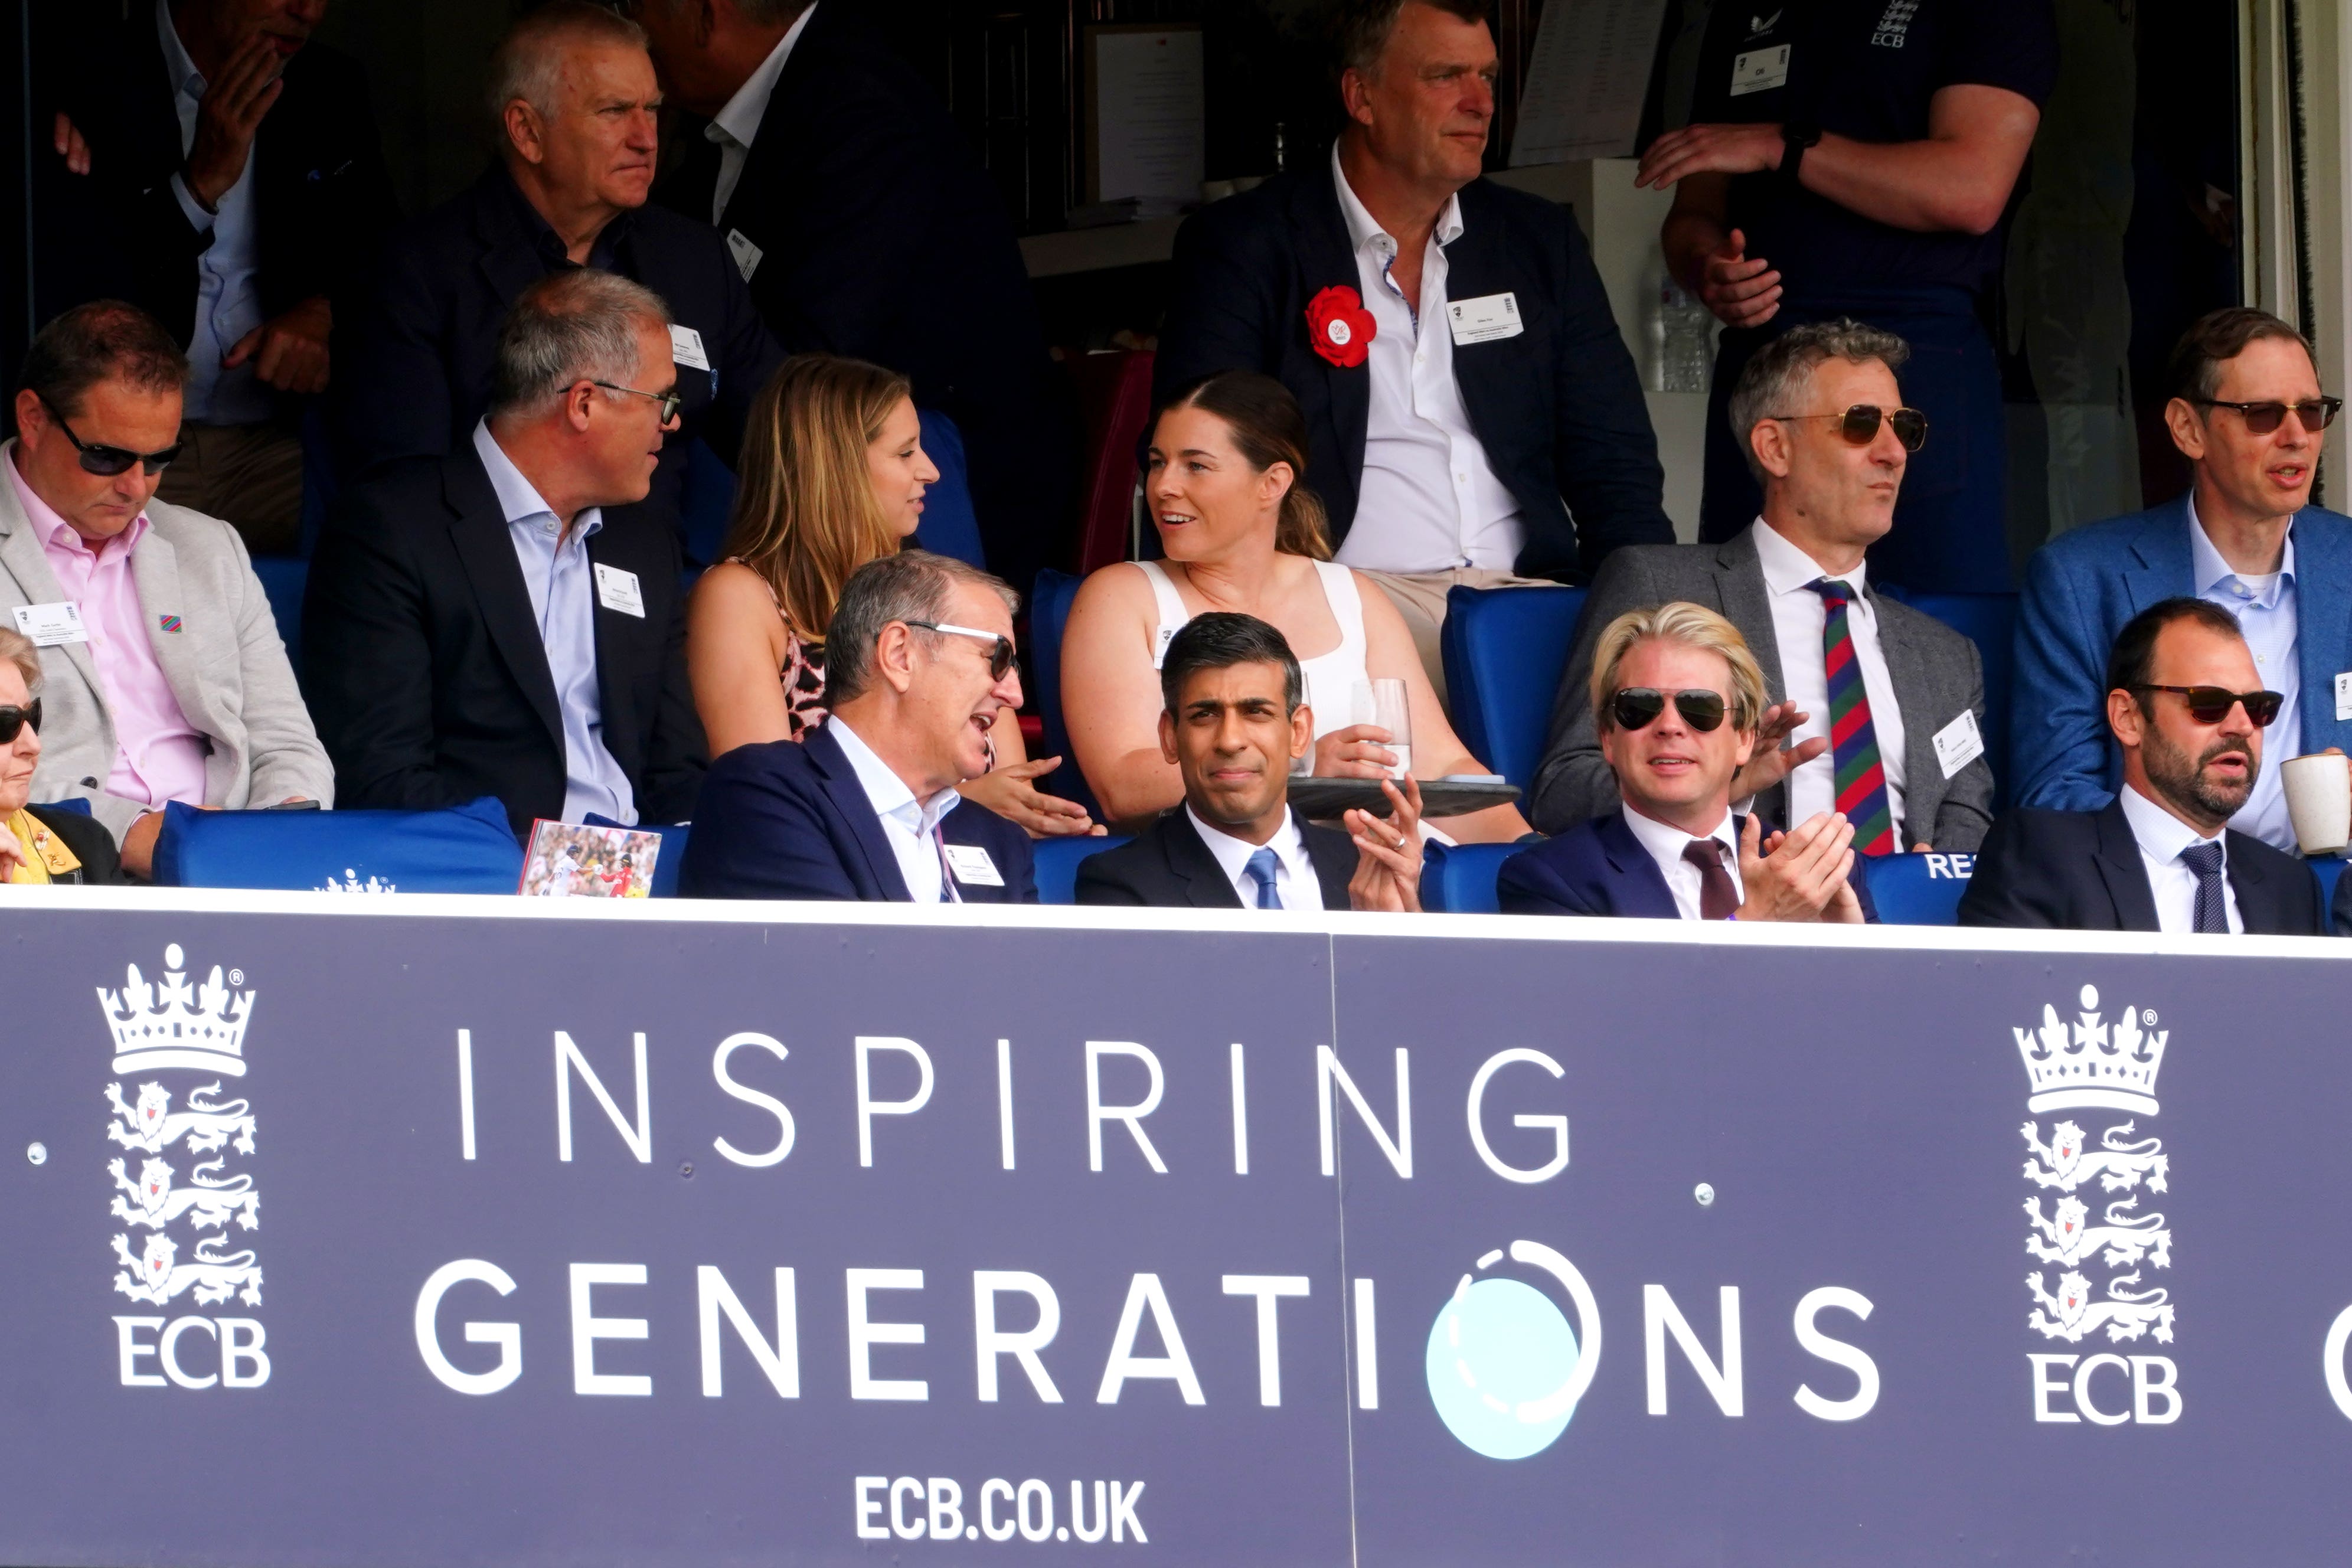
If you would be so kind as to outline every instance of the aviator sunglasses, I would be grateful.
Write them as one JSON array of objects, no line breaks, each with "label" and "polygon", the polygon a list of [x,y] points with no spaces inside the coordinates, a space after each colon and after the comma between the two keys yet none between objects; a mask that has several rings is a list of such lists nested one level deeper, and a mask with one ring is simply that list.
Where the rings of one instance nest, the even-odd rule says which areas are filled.
[{"label": "aviator sunglasses", "polygon": [[[1655,689],[1630,688],[1618,689],[1609,700],[1609,709],[1615,726],[1622,731],[1637,731],[1647,727],[1664,712],[1668,694]],[[1695,731],[1710,733],[1721,725],[1726,715],[1726,700],[1719,692],[1704,689],[1678,690],[1671,695],[1680,718]]]},{"label": "aviator sunglasses", "polygon": [[2241,416],[2249,433],[2266,436],[2279,429],[2288,411],[2292,411],[2305,432],[2320,432],[2327,428],[2344,405],[2341,398],[2326,396],[2291,404],[2275,401],[2239,402],[2203,398],[2194,400],[2205,406],[2234,408]]},{"label": "aviator sunglasses", "polygon": [[134,465],[142,465],[146,475],[155,475],[179,457],[184,443],[176,441],[169,447],[152,453],[137,453],[107,445],[85,443],[74,433],[65,417],[45,395],[36,391],[36,396],[78,453],[79,465],[85,471],[101,477],[120,476]]},{"label": "aviator sunglasses", "polygon": [[42,721],[42,704],[40,699],[34,699],[27,707],[0,706],[0,745],[7,745],[16,742],[23,729],[28,725],[37,735],[40,731]]},{"label": "aviator sunglasses", "polygon": [[2174,693],[2182,696],[2190,717],[2198,723],[2210,725],[2223,722],[2233,706],[2242,704],[2249,719],[2258,729],[2269,726],[2276,717],[2284,702],[2284,694],[2267,690],[2237,693],[2220,687],[2144,684],[2135,689]]},{"label": "aviator sunglasses", "polygon": [[910,619],[905,624],[941,634],[958,636],[990,643],[989,668],[992,680],[1002,680],[1015,662],[1015,651],[1013,643],[1002,635],[984,630],[949,624]]},{"label": "aviator sunglasses", "polygon": [[1875,439],[1882,419],[1892,427],[1896,437],[1906,452],[1916,453],[1924,447],[1927,426],[1927,417],[1921,411],[1902,406],[1888,412],[1874,405],[1857,404],[1841,413],[1765,416],[1775,420],[1828,419],[1840,421],[1840,432],[1848,443],[1864,447]]}]

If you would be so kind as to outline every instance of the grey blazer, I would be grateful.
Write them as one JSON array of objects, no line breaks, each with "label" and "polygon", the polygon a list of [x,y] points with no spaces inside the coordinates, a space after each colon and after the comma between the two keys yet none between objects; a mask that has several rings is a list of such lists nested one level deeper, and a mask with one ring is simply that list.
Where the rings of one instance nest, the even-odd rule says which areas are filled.
[{"label": "grey blazer", "polygon": [[[238,534],[226,521],[155,500],[145,509],[151,528],[137,546],[131,564],[148,635],[167,682],[191,724],[209,740],[204,805],[230,809],[273,805],[297,796],[332,805],[333,774],[297,685],[266,596]],[[43,647],[43,748],[32,795],[41,804],[80,796],[117,839],[149,806],[104,793],[118,749],[113,721],[87,643]],[[65,596],[13,484],[0,475],[0,624],[13,627],[15,606],[58,602]],[[14,439],[0,445],[0,462],[14,462]],[[176,616],[179,631],[160,630],[165,615]]]},{"label": "grey blazer", "polygon": [[[1752,528],[1718,545],[1637,546],[1618,550],[1603,563],[1588,595],[1556,701],[1548,751],[1535,781],[1530,816],[1536,827],[1551,835],[1620,807],[1617,782],[1601,751],[1589,694],[1595,645],[1602,629],[1625,611],[1676,601],[1691,602],[1720,613],[1738,628],[1760,664],[1771,701],[1786,695],[1769,598]],[[1864,594],[1876,615],[1880,643],[1905,725],[1904,849],[1923,839],[1940,851],[1974,852],[1990,828],[1994,782],[1988,763],[1979,756],[1947,780],[1934,751],[1933,735],[1969,709],[1984,723],[1981,663],[1974,645],[1959,633],[1865,584]],[[1783,784],[1759,796],[1756,810],[1769,824],[1787,827],[1787,790]]]}]

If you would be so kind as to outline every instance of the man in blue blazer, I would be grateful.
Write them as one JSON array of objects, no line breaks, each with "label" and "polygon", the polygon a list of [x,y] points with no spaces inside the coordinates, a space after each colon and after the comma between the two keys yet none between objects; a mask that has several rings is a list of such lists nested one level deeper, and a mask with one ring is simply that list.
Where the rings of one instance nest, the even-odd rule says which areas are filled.
[{"label": "man in blue blazer", "polygon": [[2028,807],[2091,811],[2115,798],[2122,761],[2108,727],[2107,656],[2125,624],[2159,601],[2187,595],[2227,608],[2242,627],[2263,686],[2286,699],[2271,728],[2273,759],[2231,824],[2238,831],[2284,851],[2296,847],[2275,763],[2293,756],[2352,744],[2352,519],[2307,504],[2325,432],[2341,401],[2323,395],[2309,346],[2289,324],[2259,310],[2233,307],[2209,314],[2191,328],[2174,353],[2168,429],[2194,470],[2190,492],[2158,508],[2080,528],[2053,540],[2034,555],[2019,608],[2012,730],[2013,803]]},{"label": "man in blue blazer", "polygon": [[1756,816],[1736,816],[1729,810],[1733,779],[1753,751],[1767,692],[1757,660],[1730,622],[1700,605],[1679,602],[1622,614],[1604,629],[1596,646],[1592,694],[1604,752],[1618,776],[1622,805],[1505,860],[1498,877],[1499,906],[1506,913],[1597,915],[1665,919],[1859,923],[1874,918],[1853,847],[1854,826],[1839,813],[1819,813],[1790,832],[1764,839]]},{"label": "man in blue blazer", "polygon": [[1011,631],[1016,595],[1000,581],[953,559],[911,551],[871,562],[849,579],[825,636],[828,721],[802,739],[742,746],[720,757],[706,781],[682,868],[680,891],[689,897],[915,902],[1036,903],[1029,839],[1019,826],[961,798],[954,786],[989,768],[988,731],[1000,710],[1022,701]]}]

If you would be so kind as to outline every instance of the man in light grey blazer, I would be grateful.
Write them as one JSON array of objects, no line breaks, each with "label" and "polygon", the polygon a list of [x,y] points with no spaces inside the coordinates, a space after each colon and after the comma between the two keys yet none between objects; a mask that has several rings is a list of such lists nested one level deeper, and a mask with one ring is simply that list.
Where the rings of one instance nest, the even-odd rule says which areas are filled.
[{"label": "man in light grey blazer", "polygon": [[1772,700],[1754,757],[1735,781],[1735,797],[1782,829],[1825,810],[1842,812],[1855,827],[1854,847],[1871,855],[1916,848],[1972,853],[1989,830],[1995,782],[1982,755],[1983,680],[1976,647],[1957,631],[1870,588],[1864,552],[1887,531],[1908,457],[1925,437],[1924,420],[1901,404],[1895,373],[1909,353],[1899,338],[1847,321],[1798,327],[1759,352],[1742,372],[1729,410],[1765,495],[1762,516],[1745,531],[1720,544],[1632,547],[1616,552],[1601,568],[1588,596],[1555,708],[1549,749],[1537,776],[1529,816],[1540,830],[1554,834],[1619,807],[1618,782],[1600,750],[1589,693],[1593,645],[1601,630],[1626,610],[1680,600],[1712,607],[1736,625],[1759,658]]},{"label": "man in light grey blazer", "polygon": [[14,406],[19,436],[0,447],[0,605],[42,650],[45,744],[32,798],[44,803],[80,796],[121,844],[124,867],[147,877],[165,803],[234,809],[309,801],[331,805],[332,771],[303,703],[266,597],[237,534],[226,521],[153,500],[162,469],[177,452],[187,363],[160,323],[121,301],[96,301],[63,314],[37,333],[26,354]]}]

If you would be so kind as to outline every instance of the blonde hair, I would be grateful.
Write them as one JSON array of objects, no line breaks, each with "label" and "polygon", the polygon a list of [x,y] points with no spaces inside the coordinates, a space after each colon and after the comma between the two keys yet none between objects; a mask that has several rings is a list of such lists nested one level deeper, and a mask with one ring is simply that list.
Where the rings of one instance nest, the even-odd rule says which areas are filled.
[{"label": "blonde hair", "polygon": [[1224,370],[1181,386],[1160,407],[1160,416],[1180,407],[1198,408],[1223,422],[1242,458],[1261,474],[1279,461],[1289,467],[1294,478],[1282,500],[1276,526],[1276,551],[1320,561],[1333,559],[1327,512],[1319,498],[1305,483],[1308,464],[1308,440],[1303,411],[1284,383],[1256,372]]},{"label": "blonde hair", "polygon": [[37,693],[42,684],[43,671],[37,647],[30,639],[14,630],[0,629],[0,659],[16,668],[29,693]]},{"label": "blonde hair", "polygon": [[1738,629],[1724,616],[1696,604],[1679,601],[1623,613],[1604,628],[1595,647],[1591,697],[1599,729],[1612,728],[1609,700],[1618,689],[1617,673],[1625,657],[1636,645],[1651,639],[1675,642],[1717,654],[1725,660],[1730,674],[1730,716],[1735,729],[1745,733],[1756,730],[1768,701],[1767,688],[1759,664]]},{"label": "blonde hair", "polygon": [[911,396],[908,378],[864,361],[811,353],[788,359],[754,400],[740,451],[739,486],[724,550],[766,580],[793,632],[805,643],[822,642],[845,585],[858,567],[900,550],[900,541],[874,492],[866,453],[898,405]]}]

